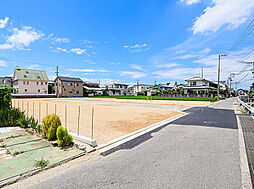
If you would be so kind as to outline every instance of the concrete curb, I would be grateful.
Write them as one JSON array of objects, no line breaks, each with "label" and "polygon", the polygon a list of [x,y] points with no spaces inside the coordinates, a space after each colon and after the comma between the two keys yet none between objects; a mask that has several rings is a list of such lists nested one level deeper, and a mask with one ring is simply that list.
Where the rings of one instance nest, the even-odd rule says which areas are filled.
[{"label": "concrete curb", "polygon": [[87,144],[91,145],[93,147],[97,146],[97,143],[95,139],[92,139],[88,137],[83,136],[79,136],[73,133],[70,132],[68,133],[72,135],[74,139]]},{"label": "concrete curb", "polygon": [[176,120],[188,114],[186,113],[182,113],[182,114],[174,116],[174,117],[167,119],[157,123],[151,125],[141,129],[125,135],[120,137],[113,140],[108,143],[97,146],[95,149],[100,151],[100,153],[104,153],[107,151],[111,150],[111,149],[116,147],[120,145],[136,138],[149,132],[165,125],[170,123],[171,122]]},{"label": "concrete curb", "polygon": [[247,156],[246,148],[244,140],[243,132],[239,117],[237,110],[234,107],[234,113],[235,111],[237,121],[238,129],[238,136],[240,157],[241,165],[240,164],[242,179],[241,177],[242,184],[242,188],[245,189],[252,189],[252,185],[250,173]]},{"label": "concrete curb", "polygon": [[56,163],[52,164],[51,165],[44,168],[38,168],[34,170],[22,173],[22,174],[16,176],[0,181],[0,188],[1,188],[7,185],[12,184],[24,178],[26,178],[30,176],[34,175],[44,170],[46,170],[57,166],[67,162],[71,160],[75,159],[82,156],[86,154],[86,152],[81,152],[81,153],[76,155],[62,160]]}]

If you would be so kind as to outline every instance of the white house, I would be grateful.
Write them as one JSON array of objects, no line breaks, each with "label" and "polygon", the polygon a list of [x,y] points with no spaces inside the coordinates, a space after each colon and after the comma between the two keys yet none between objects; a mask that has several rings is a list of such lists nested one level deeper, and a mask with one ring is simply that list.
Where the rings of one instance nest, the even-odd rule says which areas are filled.
[{"label": "white house", "polygon": [[177,82],[175,81],[167,81],[169,82],[162,83],[154,86],[153,89],[154,92],[158,90],[161,91],[167,91],[169,89],[176,89],[177,87]]},{"label": "white house", "polygon": [[197,76],[194,76],[190,78],[185,80],[187,83],[187,85],[183,88],[184,90],[184,94],[188,94],[190,92],[188,91],[193,91],[208,90],[217,89],[217,84],[212,81],[210,81],[201,77]]},{"label": "white house", "polygon": [[155,85],[140,84],[135,85],[133,87],[133,91],[134,95],[137,95],[141,93],[144,94],[148,92],[151,92],[154,86]]},{"label": "white house", "polygon": [[126,84],[122,84],[112,83],[114,84],[109,84],[105,85],[106,87],[107,92],[108,90],[108,95],[111,96],[126,96],[128,92],[128,85]]}]

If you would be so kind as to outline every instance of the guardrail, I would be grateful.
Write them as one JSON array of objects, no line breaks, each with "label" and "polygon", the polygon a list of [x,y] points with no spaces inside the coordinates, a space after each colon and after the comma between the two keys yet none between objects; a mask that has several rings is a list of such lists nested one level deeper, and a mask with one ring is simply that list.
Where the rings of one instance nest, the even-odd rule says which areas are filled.
[{"label": "guardrail", "polygon": [[248,113],[252,115],[254,115],[254,108],[241,100],[238,96],[237,98],[239,103],[240,103],[241,107],[242,107],[246,109],[247,109]]}]

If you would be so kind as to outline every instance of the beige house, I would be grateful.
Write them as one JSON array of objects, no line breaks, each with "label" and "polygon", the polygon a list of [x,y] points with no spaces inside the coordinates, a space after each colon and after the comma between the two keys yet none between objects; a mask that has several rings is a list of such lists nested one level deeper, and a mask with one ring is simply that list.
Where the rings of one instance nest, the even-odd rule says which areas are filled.
[{"label": "beige house", "polygon": [[55,82],[55,90],[58,97],[82,97],[83,95],[83,81],[79,78],[69,77],[65,77],[59,76],[55,79],[54,84]]},{"label": "beige house", "polygon": [[16,93],[19,94],[48,94],[48,79],[47,75],[45,71],[34,70],[26,69],[19,69],[21,68],[17,66],[14,71],[13,82],[13,88],[16,89]]}]

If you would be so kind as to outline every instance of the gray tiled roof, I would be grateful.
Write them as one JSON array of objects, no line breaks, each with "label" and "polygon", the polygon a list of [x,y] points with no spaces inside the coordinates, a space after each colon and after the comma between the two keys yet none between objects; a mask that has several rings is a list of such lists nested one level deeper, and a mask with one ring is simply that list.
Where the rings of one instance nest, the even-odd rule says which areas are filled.
[{"label": "gray tiled roof", "polygon": [[77,82],[83,82],[80,78],[70,77],[68,77],[58,76],[59,80],[64,81]]}]

